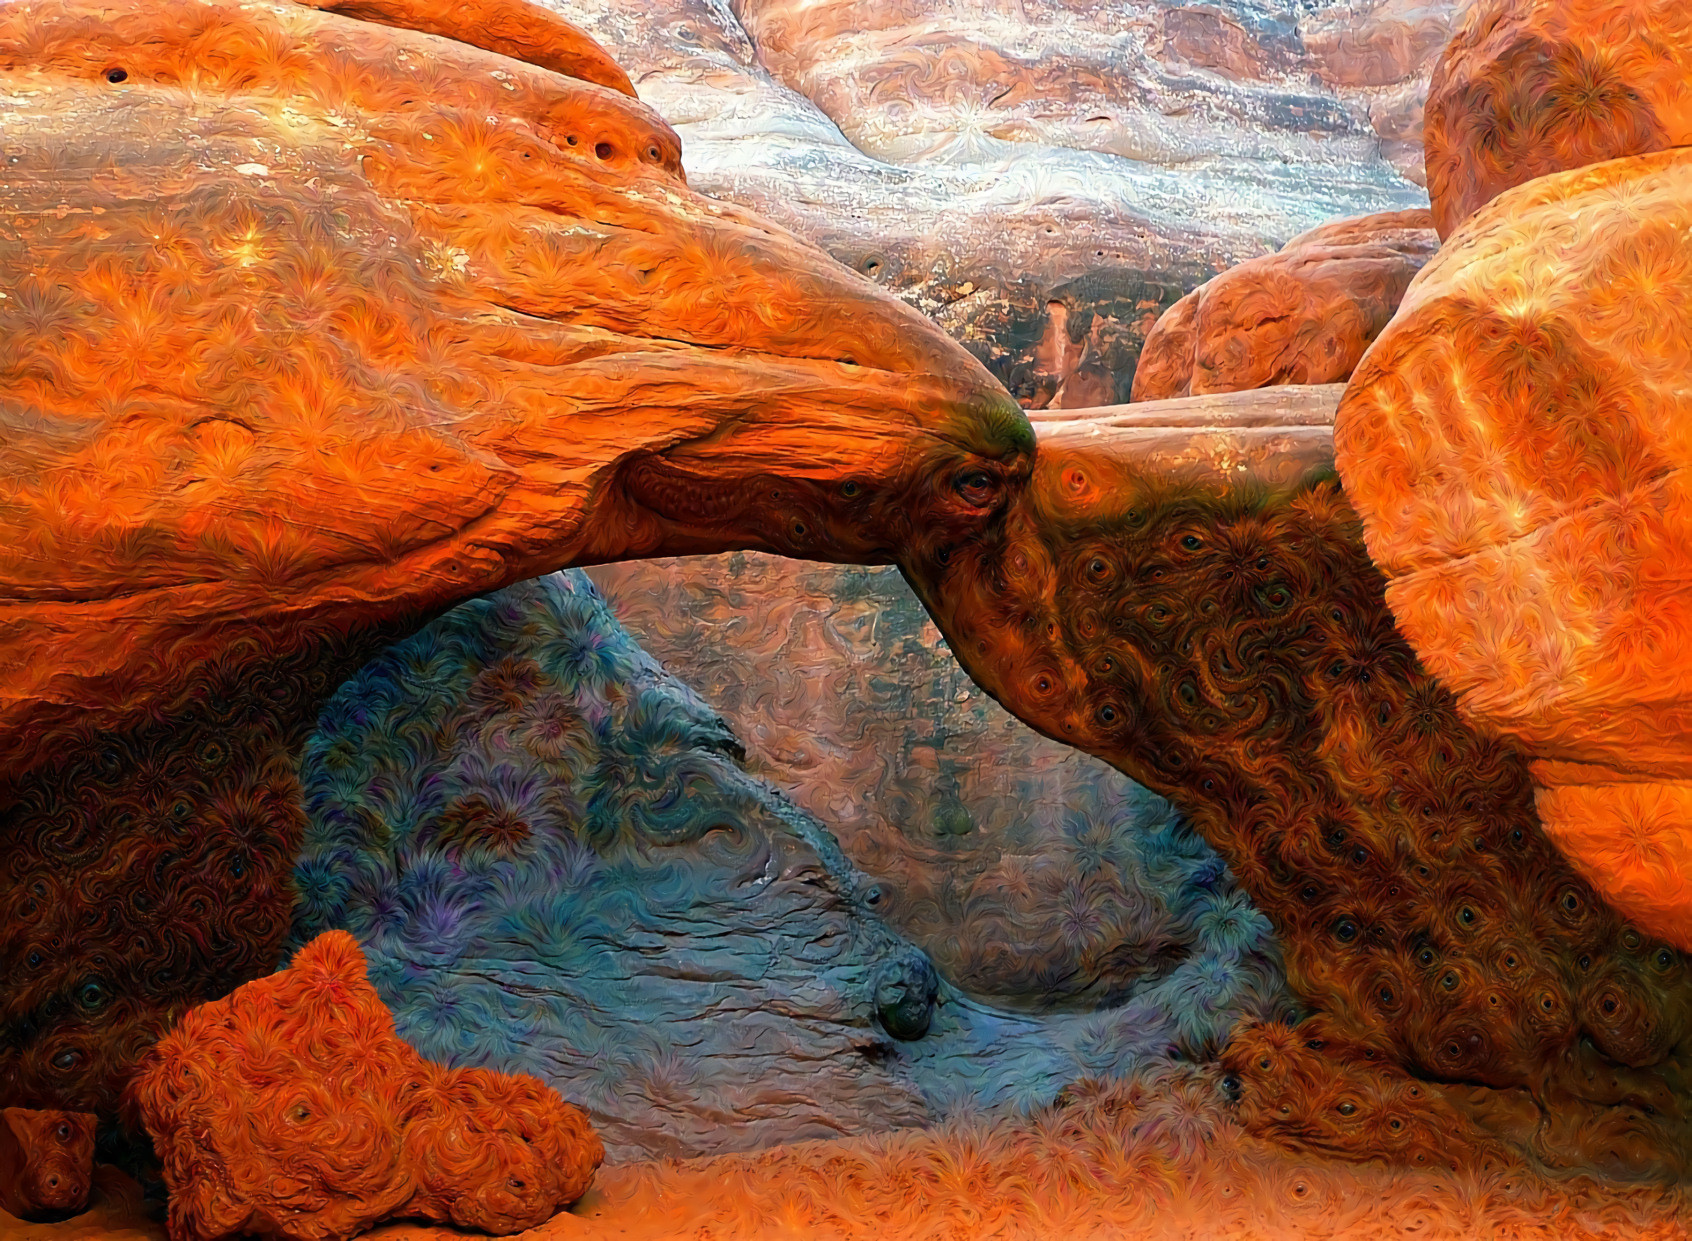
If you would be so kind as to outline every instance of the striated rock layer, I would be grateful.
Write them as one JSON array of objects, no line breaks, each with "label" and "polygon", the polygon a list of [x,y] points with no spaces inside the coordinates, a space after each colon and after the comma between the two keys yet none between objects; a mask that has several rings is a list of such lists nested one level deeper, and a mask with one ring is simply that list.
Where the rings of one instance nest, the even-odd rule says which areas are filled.
[{"label": "striated rock layer", "polygon": [[1439,247],[1428,211],[1416,210],[1331,222],[1294,238],[1279,252],[1235,266],[1189,293],[1167,311],[1147,337],[1131,392],[1135,402],[1252,389],[1283,384],[1322,384],[1346,381],[1369,345],[1391,319],[1410,281]]},{"label": "striated rock layer", "polygon": [[880,884],[879,916],[927,950],[944,976],[972,995],[999,1005],[1046,1010],[1115,1003],[1191,951],[1199,928],[1169,903],[1159,850],[1178,820],[1169,806],[1107,765],[1024,727],[970,681],[897,570],[836,566],[751,554],[605,565],[588,570],[643,648],[686,676],[746,741],[749,768],[778,786],[834,833],[852,862]]},{"label": "striated rock layer", "polygon": [[1075,407],[1127,401],[1142,339],[1160,313],[1193,286],[1328,219],[1426,205],[1418,179],[1426,76],[1464,0],[1223,0],[1219,2],[1032,0],[1012,6],[939,0],[813,4],[752,0],[731,6],[699,0],[547,0],[614,50],[642,94],[681,134],[694,187],[774,218],[927,312],[976,352],[1026,407]]},{"label": "striated rock layer", "polygon": [[1651,933],[1692,950],[1692,597],[1686,566],[1692,562],[1692,396],[1692,243],[1692,150],[1618,160],[1548,177],[1506,193],[1472,217],[1425,273],[1348,388],[1336,432],[1339,461],[1400,629],[1471,721],[1520,745],[1533,757],[1539,812],[1551,836],[1614,907]]},{"label": "striated rock layer", "polygon": [[[401,1036],[431,1059],[540,1075],[588,1111],[614,1156],[693,1155],[922,1124],[964,1108],[1043,1105],[1076,1076],[1120,1075],[1174,1056],[1212,1058],[1238,1018],[1271,1016],[1287,1009],[1266,921],[1250,909],[1209,849],[1178,824],[1107,818],[1070,918],[1108,920],[1109,871],[1128,858],[1141,912],[1110,928],[1113,954],[1138,960],[1080,1012],[1029,1013],[1044,997],[1028,973],[1011,973],[998,990],[1020,986],[1021,1012],[961,995],[920,950],[883,921],[903,903],[902,875],[870,876],[851,866],[824,825],[737,764],[738,742],[719,716],[634,644],[582,574],[528,581],[461,606],[369,664],[334,695],[305,751],[301,774],[311,823],[299,863],[295,942],[339,926],[358,935]],[[1030,956],[1061,948],[1061,927],[1020,931]],[[1003,933],[961,917],[953,934]]]},{"label": "striated rock layer", "polygon": [[1439,235],[1450,238],[1463,220],[1504,190],[1554,172],[1692,143],[1692,11],[1680,0],[1476,0],[1437,62],[1427,100],[1425,126],[1427,181]]},{"label": "striated rock layer", "polygon": [[1684,1051],[1692,1019],[1692,976],[1681,953],[1624,922],[1559,853],[1540,823],[1526,753],[1469,722],[1394,625],[1384,585],[1332,465],[1331,419],[1336,389],[1289,388],[1144,406],[1093,417],[1044,416],[1036,476],[988,535],[913,558],[906,569],[963,663],[983,686],[1040,730],[1102,756],[1177,805],[1226,860],[1284,945],[1290,989],[1315,1012],[1291,1036],[1272,1027],[1235,1033],[1234,1088],[1268,1130],[1353,1157],[1414,1158],[1382,1135],[1409,1110],[1437,1118],[1457,1108],[1467,1126],[1436,1120],[1454,1152],[1481,1156],[1499,1138],[1546,1164],[1627,1176],[1684,1176],[1692,1150]]},{"label": "striated rock layer", "polygon": [[469,1069],[446,1069],[423,1059],[395,1036],[392,1018],[370,985],[357,944],[344,932],[329,932],[308,943],[285,969],[190,1011],[150,1054],[125,1100],[154,1142],[169,1191],[172,1241],[210,1241],[253,1234],[297,1241],[342,1241],[388,1218],[418,1218],[501,1236],[534,1227],[583,1195],[604,1156],[603,1146],[580,1112],[534,1078]]},{"label": "striated rock layer", "polygon": [[936,326],[788,233],[687,189],[675,136],[581,32],[513,0],[466,9],[363,0],[341,15],[292,4],[256,8],[217,1],[108,7],[71,0],[21,0],[0,11],[0,116],[8,151],[0,209],[0,747],[0,1101],[109,1112],[134,1058],[184,1009],[273,968],[288,922],[293,861],[303,828],[294,757],[326,697],[372,655],[459,600],[575,561],[744,547],[871,563],[951,527],[976,523],[1026,465],[1027,422],[990,375]]}]

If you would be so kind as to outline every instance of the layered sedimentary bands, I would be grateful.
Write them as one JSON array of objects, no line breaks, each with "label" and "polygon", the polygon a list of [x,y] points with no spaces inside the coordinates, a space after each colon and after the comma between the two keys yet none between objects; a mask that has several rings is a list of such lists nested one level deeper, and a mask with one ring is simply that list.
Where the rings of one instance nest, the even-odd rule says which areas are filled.
[{"label": "layered sedimentary bands", "polygon": [[[963,1108],[1043,1105],[1075,1077],[1124,1075],[1170,1057],[1212,1058],[1235,1021],[1287,1009],[1266,921],[1249,908],[1208,849],[1178,824],[1108,820],[1095,869],[1114,872],[1125,857],[1158,916],[1113,927],[1106,943],[1142,965],[1116,979],[1109,1003],[1041,1016],[978,1003],[941,979],[926,954],[883,921],[899,889],[852,867],[823,825],[736,763],[739,744],[720,718],[633,642],[580,573],[533,580],[460,607],[374,661],[335,694],[305,751],[302,776],[310,824],[297,870],[296,942],[338,926],[357,934],[404,1039],[433,1060],[537,1073],[589,1112],[614,1154],[698,1154],[921,1124]],[[1054,929],[1023,930],[1030,954],[1053,953]],[[1033,979],[1023,978],[1022,1008],[1041,997]]]},{"label": "layered sedimentary bands", "polygon": [[743,547],[872,562],[983,514],[1026,466],[1027,422],[986,371],[933,324],[790,235],[687,190],[674,136],[575,28],[520,8],[531,43],[509,39],[500,16],[377,3],[360,7],[385,25],[293,5],[175,4],[114,9],[42,0],[0,9],[6,180],[0,188],[0,415],[7,469],[0,483],[0,834],[1,1085],[9,1101],[110,1112],[130,1065],[182,1010],[272,969],[288,925],[292,868],[303,830],[294,757],[326,697],[375,653],[460,599],[578,560]]},{"label": "layered sedimentary bands", "polygon": [[1331,222],[1296,237],[1277,253],[1237,265],[1184,296],[1160,318],[1147,338],[1135,375],[1132,395],[1134,402],[1253,389],[1284,384],[1327,384],[1348,380],[1364,352],[1392,318],[1412,278],[1439,247],[1427,210],[1412,210]]},{"label": "layered sedimentary bands", "polygon": [[1692,150],[1631,157],[1542,178],[1504,194],[1470,218],[1430,268],[1347,392],[1336,433],[1342,467],[1400,629],[1472,721],[1519,744],[1533,757],[1539,812],[1554,839],[1613,906],[1652,933],[1692,949],[1692,724],[1687,707],[1692,686],[1692,600],[1684,567],[1692,553],[1688,376],[1692,374]]},{"label": "layered sedimentary bands", "polygon": [[1025,0],[1014,5],[915,0],[800,5],[782,0],[549,0],[551,6],[601,39],[682,137],[694,187],[750,207],[802,234],[931,315],[975,352],[1026,407],[1077,407],[1128,401],[1139,345],[1162,310],[1212,275],[1332,218],[1420,206],[1421,120],[1428,75],[1465,0],[1286,0],[1185,3],[1178,0]]},{"label": "layered sedimentary bands", "polygon": [[1682,1048],[1692,1016],[1692,982],[1681,954],[1624,923],[1550,844],[1536,814],[1526,755],[1467,722],[1395,628],[1358,520],[1333,474],[1330,426],[1336,390],[1284,388],[1258,394],[1258,408],[1231,406],[1232,425],[1216,425],[1214,409],[1155,407],[1106,419],[1045,419],[1035,477],[988,537],[939,548],[908,571],[964,664],[983,685],[1041,730],[1102,756],[1175,803],[1224,857],[1282,940],[1291,989],[1317,1013],[1292,1031],[1274,1025],[1238,1031],[1226,1054],[1243,1112],[1256,1127],[1320,1149],[1421,1163],[1447,1152],[1484,1153],[1498,1137],[1548,1163],[1627,1175],[1680,1175],[1690,1154]]}]

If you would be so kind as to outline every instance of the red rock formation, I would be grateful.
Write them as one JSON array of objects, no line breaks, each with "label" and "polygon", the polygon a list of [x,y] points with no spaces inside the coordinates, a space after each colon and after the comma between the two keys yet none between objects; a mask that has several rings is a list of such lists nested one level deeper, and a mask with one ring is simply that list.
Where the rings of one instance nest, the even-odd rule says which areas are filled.
[{"label": "red rock formation", "polygon": [[1345,381],[1371,342],[1392,317],[1411,279],[1439,246],[1427,210],[1412,210],[1331,222],[1292,239],[1280,252],[1239,264],[1186,295],[1169,310],[1147,336],[1133,384],[1132,397],[1135,402],[1290,384],[1319,384]]},{"label": "red rock formation", "polygon": [[1692,142],[1692,10],[1681,0],[1477,0],[1440,58],[1425,107],[1425,158],[1435,223],[1442,238],[1449,238],[1462,221],[1503,190],[1550,173]]},{"label": "red rock formation", "polygon": [[426,1219],[504,1235],[539,1224],[585,1192],[605,1152],[584,1116],[536,1079],[475,1069],[446,1069],[422,1059],[395,1035],[390,1014],[368,982],[357,941],[344,932],[327,932],[299,952],[290,967],[193,1010],[157,1045],[131,1088],[129,1103],[155,1143],[169,1191],[172,1241],[208,1241],[248,1233],[307,1241],[335,1241],[391,1218]]},{"label": "red rock formation", "polygon": [[[1692,972],[1681,954],[1624,922],[1561,856],[1539,822],[1526,753],[1469,722],[1394,625],[1381,575],[1364,548],[1362,525],[1335,480],[1328,416],[1334,389],[1279,388],[1239,397],[1150,404],[1090,418],[1043,417],[1036,474],[991,534],[905,565],[959,659],[982,686],[1038,729],[1103,757],[1176,804],[1224,857],[1284,945],[1289,986],[1317,1015],[1298,1034],[1331,1042],[1325,1054],[1345,1081],[1361,1070],[1385,1089],[1406,1076],[1450,1085],[1443,1095],[1483,1129],[1548,1163],[1633,1176],[1678,1176],[1692,1164],[1692,1083],[1684,1067],[1692,1033]],[[1308,1141],[1374,1158],[1383,1110],[1361,1108],[1351,1115],[1307,1117]],[[1278,1098],[1303,1088],[1279,1078],[1246,1086]],[[1303,1064],[1265,1071],[1306,1076]]]},{"label": "red rock formation", "polygon": [[23,1220],[79,1212],[87,1202],[92,1176],[96,1117],[90,1114],[48,1110],[30,1110],[14,1107],[0,1110],[0,1210]]},{"label": "red rock formation", "polygon": [[460,599],[573,562],[747,547],[859,562],[975,526],[1025,465],[1030,432],[1014,402],[969,354],[923,317],[780,229],[688,190],[675,136],[579,30],[515,0],[464,6],[354,0],[347,9],[385,24],[298,6],[21,0],[0,10],[0,122],[8,149],[0,200],[0,723],[0,980],[1,1101],[109,1111],[133,1059],[184,1009],[271,968],[285,928],[301,821],[293,753],[326,696],[375,651]]},{"label": "red rock formation", "polygon": [[1460,243],[1443,250],[1360,368],[1342,406],[1336,437],[1338,460],[1401,631],[1474,722],[1523,746],[1535,759],[1539,812],[1553,838],[1615,907],[1649,932],[1692,950],[1692,568],[1692,443],[1684,429],[1692,423],[1692,149],[1615,161],[1548,177],[1500,196],[1470,219]]}]

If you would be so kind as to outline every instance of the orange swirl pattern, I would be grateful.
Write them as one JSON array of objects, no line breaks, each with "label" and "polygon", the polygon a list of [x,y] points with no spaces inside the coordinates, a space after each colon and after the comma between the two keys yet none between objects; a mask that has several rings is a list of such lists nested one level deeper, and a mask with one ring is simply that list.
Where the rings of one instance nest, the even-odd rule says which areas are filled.
[{"label": "orange swirl pattern", "polygon": [[1692,556],[1692,400],[1685,382],[1692,360],[1692,150],[1633,157],[1546,177],[1503,195],[1469,220],[1413,286],[1398,317],[1363,362],[1342,405],[1335,436],[1339,465],[1364,521],[1369,551],[1389,580],[1386,596],[1402,631],[1475,723],[1520,743],[1536,760],[1540,814],[1553,838],[1615,907],[1655,935],[1692,949],[1692,597],[1686,567]]},{"label": "orange swirl pattern", "polygon": [[1234,266],[1185,295],[1161,316],[1146,339],[1132,383],[1133,402],[1256,389],[1276,385],[1345,382],[1369,345],[1390,320],[1413,276],[1439,247],[1427,210],[1410,210],[1335,221],[1294,237],[1280,251]]},{"label": "orange swirl pattern", "polygon": [[366,978],[364,958],[351,934],[328,931],[300,950],[291,966],[193,1010],[152,1050],[126,1102],[154,1141],[169,1191],[172,1241],[209,1241],[250,1234],[300,1241],[340,1241],[391,1217],[424,1218],[502,1236],[536,1226],[584,1193],[605,1154],[584,1115],[535,1078],[476,1069],[446,1069],[425,1060],[395,1035],[392,1017]]},{"label": "orange swirl pattern", "polygon": [[294,757],[326,697],[372,655],[462,599],[572,563],[747,547],[869,563],[977,523],[1027,466],[1028,424],[996,380],[935,325],[789,233],[688,190],[675,135],[581,31],[521,1],[354,0],[335,6],[17,0],[0,16],[0,753],[0,1098],[110,1113],[135,1060],[183,1010],[273,969],[286,928],[302,822]]},{"label": "orange swirl pattern", "polygon": [[1554,172],[1692,143],[1692,10],[1680,0],[1481,0],[1471,7],[1435,67],[1425,107],[1425,163],[1436,228],[1449,240],[1462,221],[1504,190]]},{"label": "orange swirl pattern", "polygon": [[[1284,945],[1289,986],[1315,1013],[1291,1032],[1245,1033],[1231,1056],[1242,1109],[1259,1127],[1336,1153],[1417,1163],[1444,1135],[1477,1151],[1483,1136],[1554,1167],[1582,1167],[1625,1176],[1681,1176],[1692,1158],[1684,1052],[1692,1029],[1692,975],[1682,954],[1622,921],[1560,854],[1539,823],[1526,755],[1470,723],[1395,626],[1381,575],[1364,548],[1362,526],[1333,473],[1329,427],[1334,389],[1263,389],[1252,403],[1196,398],[1069,418],[1043,415],[1035,477],[986,536],[944,547],[905,568],[966,669],[1004,704],[1041,731],[1099,755],[1174,803],[1226,860]],[[1382,1142],[1379,1129],[1396,1115],[1408,1124],[1403,1142]],[[1462,1130],[1447,1119],[1452,1108],[1470,1119]],[[1371,1095],[1339,1090],[1367,1080]]]}]

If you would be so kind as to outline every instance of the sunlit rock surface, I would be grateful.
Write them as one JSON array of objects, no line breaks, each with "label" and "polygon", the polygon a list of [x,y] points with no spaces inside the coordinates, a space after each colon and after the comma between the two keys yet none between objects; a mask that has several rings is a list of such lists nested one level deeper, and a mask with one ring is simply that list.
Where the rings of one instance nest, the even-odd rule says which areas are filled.
[{"label": "sunlit rock surface", "polygon": [[[919,1124],[961,1109],[1044,1102],[1077,1076],[1115,1076],[1164,1058],[1213,1056],[1237,1018],[1281,1012],[1284,997],[1265,921],[1242,899],[1214,854],[1177,824],[1102,820],[1093,871],[1116,871],[1145,913],[1112,931],[1117,951],[1152,958],[1102,1004],[1041,1015],[1036,981],[1022,976],[1022,1011],[969,998],[881,916],[903,899],[896,885],[854,868],[823,824],[735,762],[736,740],[720,717],[635,645],[582,574],[539,579],[462,606],[370,664],[335,696],[307,748],[302,777],[311,824],[298,870],[297,941],[333,926],[353,931],[402,1036],[430,1059],[539,1074],[587,1111],[613,1154],[696,1154]],[[997,929],[965,924],[961,933],[987,937]],[[1082,892],[1078,920],[1097,916]]]},{"label": "sunlit rock surface", "polygon": [[[1469,1166],[1483,1166],[1496,1140],[1546,1165],[1626,1178],[1678,1179],[1691,1167],[1692,970],[1685,955],[1627,922],[1561,854],[1536,808],[1529,752],[1465,716],[1395,625],[1383,578],[1333,466],[1335,387],[1281,387],[1078,414],[1040,413],[1036,475],[989,534],[905,569],[968,670],[1024,721],[1098,755],[1170,800],[1225,858],[1286,952],[1288,987],[1313,1011],[1295,1027],[1253,1031],[1264,1054],[1234,1063],[1243,1112],[1264,1132],[1360,1159],[1431,1160],[1430,1133]],[[1578,499],[1570,533],[1597,528],[1597,546],[1650,535],[1655,495],[1607,503],[1612,477],[1652,458],[1641,420],[1650,388],[1626,375],[1602,383],[1586,361],[1604,338],[1584,343],[1559,311],[1584,300],[1552,265],[1530,262],[1543,299],[1495,322],[1483,301],[1454,297],[1445,313],[1461,348],[1423,355],[1425,392],[1446,393],[1467,367],[1537,377],[1491,427],[1526,427],[1537,410],[1557,411],[1568,437],[1541,489]],[[1441,470],[1405,472],[1454,497],[1427,510],[1467,521],[1477,510],[1456,487],[1488,488],[1511,465],[1481,441],[1472,483]],[[1633,562],[1584,554],[1599,577],[1571,580],[1569,607],[1629,589]],[[1671,644],[1663,671],[1629,682],[1675,699],[1685,662]],[[1684,241],[1675,193],[1662,186],[1663,247]],[[1462,588],[1509,615],[1503,581],[1475,576]],[[1378,412],[1461,402],[1413,397],[1398,383]],[[1570,217],[1547,204],[1548,237],[1568,237]],[[1440,252],[1455,268],[1479,230]],[[1621,287],[1591,300],[1607,307],[1639,294]],[[1645,200],[1638,188],[1617,193],[1612,212]],[[1649,328],[1672,335],[1682,321],[1660,313]],[[1549,635],[1524,597],[1522,621]],[[1525,625],[1487,630],[1511,644]],[[1405,436],[1411,446],[1440,443],[1427,431]],[[1661,495],[1678,515],[1672,472]],[[1450,433],[1471,436],[1476,423],[1459,418]]]},{"label": "sunlit rock surface", "polygon": [[745,546],[868,563],[981,522],[998,485],[1024,471],[1032,434],[1010,396],[962,346],[905,304],[783,229],[687,189],[675,135],[585,34],[519,1],[348,0],[352,16],[296,5],[20,0],[0,6],[0,907],[0,1102],[110,1113],[136,1058],[183,1010],[270,970],[286,930],[300,829],[296,754],[326,698],[370,657],[458,601],[574,562]]},{"label": "sunlit rock surface", "polygon": [[1347,380],[1367,347],[1391,319],[1410,281],[1439,247],[1429,211],[1419,209],[1331,222],[1293,238],[1280,252],[1241,263],[1189,293],[1166,312],[1147,337],[1132,390],[1136,402],[1293,384],[1328,384]]},{"label": "sunlit rock surface", "polygon": [[1692,949],[1692,574],[1692,492],[1686,470],[1692,459],[1692,149],[1625,158],[1538,179],[1502,194],[1469,218],[1430,266],[1353,378],[1335,428],[1339,463],[1399,628],[1473,722],[1518,744],[1533,758],[1539,812],[1551,837],[1618,912],[1682,949]]},{"label": "sunlit rock surface", "polygon": [[1427,179],[1440,236],[1449,238],[1464,219],[1504,190],[1554,172],[1692,143],[1692,8],[1682,0],[1476,0],[1437,61],[1426,103]]},{"label": "sunlit rock surface", "polygon": [[1011,5],[940,0],[815,4],[746,0],[733,6],[701,0],[550,0],[550,6],[594,32],[630,71],[638,90],[681,134],[694,187],[749,205],[811,239],[930,313],[976,352],[1026,406],[1077,407],[1127,401],[1140,342],[1161,311],[1202,280],[1328,219],[1425,205],[1420,179],[1420,110],[1429,68],[1464,0],[1177,4],[1039,0]]}]

